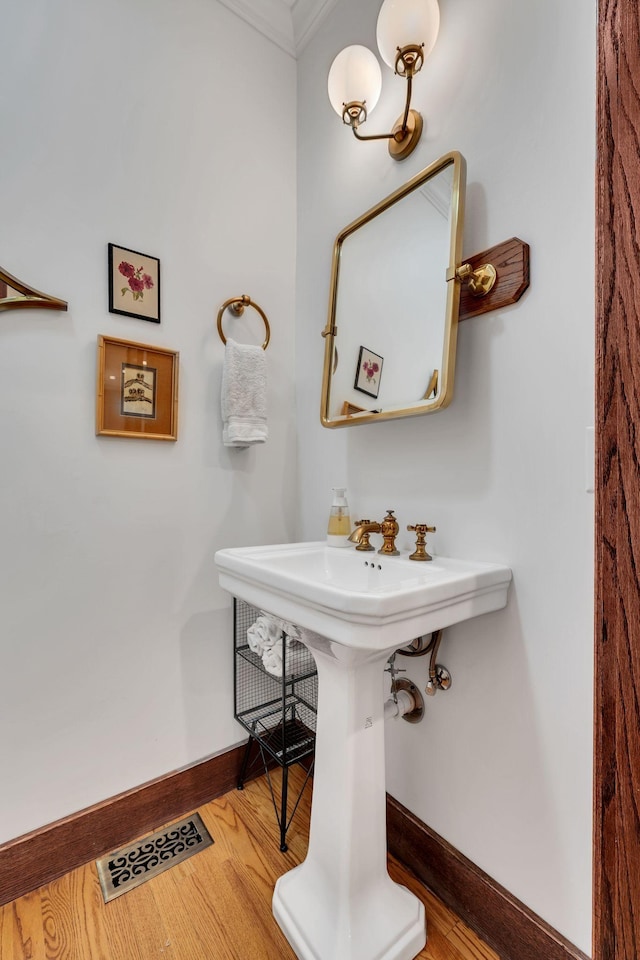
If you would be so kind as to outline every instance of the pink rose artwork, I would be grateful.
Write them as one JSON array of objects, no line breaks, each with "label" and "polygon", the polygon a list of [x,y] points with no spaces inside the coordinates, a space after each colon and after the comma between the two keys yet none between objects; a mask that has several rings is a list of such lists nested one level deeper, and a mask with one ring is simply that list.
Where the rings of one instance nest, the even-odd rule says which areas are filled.
[{"label": "pink rose artwork", "polygon": [[370,383],[380,368],[378,363],[374,361],[363,361],[362,367],[366,375],[367,383]]},{"label": "pink rose artwork", "polygon": [[153,280],[149,274],[143,272],[143,267],[135,268],[134,265],[126,261],[121,261],[118,267],[119,272],[128,279],[128,287],[121,287],[121,295],[124,296],[127,292],[131,292],[134,301],[143,300],[145,289],[151,289],[154,285]]}]

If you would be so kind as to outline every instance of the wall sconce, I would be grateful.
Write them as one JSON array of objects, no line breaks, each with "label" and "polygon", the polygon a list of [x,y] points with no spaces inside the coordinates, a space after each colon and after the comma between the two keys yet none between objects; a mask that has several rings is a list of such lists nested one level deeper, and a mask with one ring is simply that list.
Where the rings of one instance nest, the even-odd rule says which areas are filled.
[{"label": "wall sconce", "polygon": [[409,156],[415,148],[422,132],[423,123],[421,115],[410,107],[413,77],[418,73],[434,45],[438,34],[440,18],[438,0],[384,0],[377,20],[377,43],[381,57],[396,74],[407,81],[405,109],[390,133],[364,136],[357,131],[378,102],[382,85],[381,71],[377,58],[368,48],[360,45],[349,46],[342,50],[333,61],[328,77],[328,91],[331,104],[346,125],[350,126],[355,137],[360,140],[389,139],[389,153],[397,161]]}]

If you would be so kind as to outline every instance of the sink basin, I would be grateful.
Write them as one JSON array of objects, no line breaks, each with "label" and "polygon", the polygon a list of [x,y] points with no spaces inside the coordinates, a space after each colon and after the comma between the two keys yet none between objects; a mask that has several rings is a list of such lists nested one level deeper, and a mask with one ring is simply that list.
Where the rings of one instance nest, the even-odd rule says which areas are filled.
[{"label": "sink basin", "polygon": [[221,586],[238,598],[300,627],[303,642],[311,649],[318,669],[318,704],[313,795],[308,853],[304,862],[278,879],[273,898],[273,913],[299,960],[413,960],[425,945],[426,932],[423,902],[390,879],[386,866],[386,820],[384,738],[383,667],[390,653],[421,635],[505,606],[512,571],[501,565],[437,557],[426,562],[326,546],[324,542],[222,549],[215,556]]},{"label": "sink basin", "polygon": [[359,552],[352,548],[327,547],[323,541],[219,550],[215,557],[222,587],[260,608],[349,646],[375,649],[398,648],[417,636],[505,606],[511,573],[508,567],[497,564],[437,557],[427,562],[410,561],[407,556],[385,557],[373,552]]}]

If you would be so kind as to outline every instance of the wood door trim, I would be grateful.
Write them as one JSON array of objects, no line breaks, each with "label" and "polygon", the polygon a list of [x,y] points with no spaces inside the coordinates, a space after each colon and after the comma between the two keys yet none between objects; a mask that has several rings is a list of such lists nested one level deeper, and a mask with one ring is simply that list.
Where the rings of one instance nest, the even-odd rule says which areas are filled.
[{"label": "wood door trim", "polygon": [[600,0],[598,14],[596,229],[596,485],[594,800],[594,877],[593,960],[635,960],[640,939],[640,818],[637,801],[640,794],[640,585],[638,568],[640,543],[640,257],[636,227],[640,220],[640,181],[638,177],[638,142],[640,127],[640,20],[637,0]]}]

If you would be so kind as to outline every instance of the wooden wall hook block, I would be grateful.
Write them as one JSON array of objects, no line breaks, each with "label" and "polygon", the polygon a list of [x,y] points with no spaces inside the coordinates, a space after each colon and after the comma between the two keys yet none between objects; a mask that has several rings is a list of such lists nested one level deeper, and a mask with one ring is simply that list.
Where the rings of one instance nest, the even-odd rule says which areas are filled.
[{"label": "wooden wall hook block", "polygon": [[492,290],[484,297],[474,297],[464,282],[461,287],[459,321],[467,319],[517,302],[529,285],[529,245],[515,237],[468,258],[464,258],[464,262],[469,264],[475,269],[486,263],[492,264],[497,270],[497,280]]},{"label": "wooden wall hook block", "polygon": [[48,294],[43,293],[14,277],[0,267],[0,310],[21,309],[31,308],[50,309],[61,311],[65,311],[69,308],[67,302]]}]

